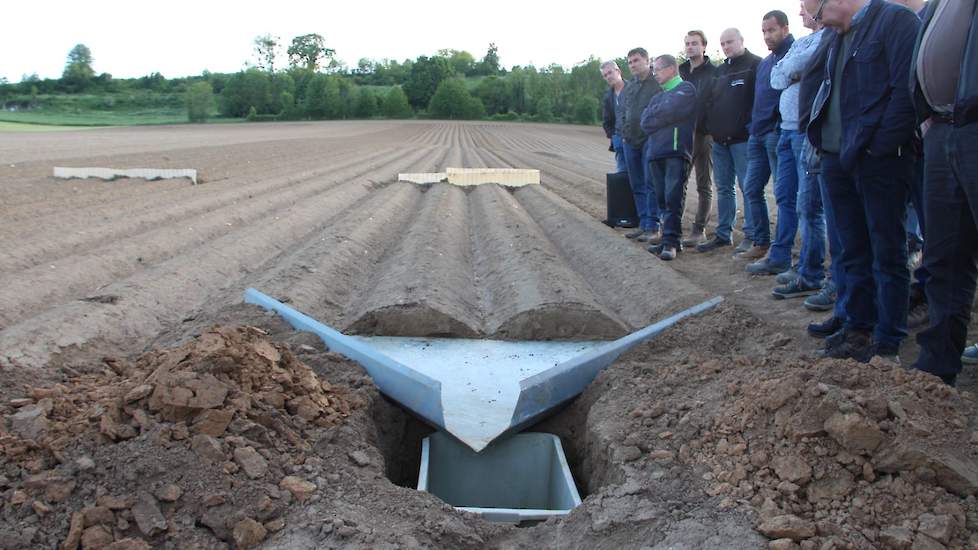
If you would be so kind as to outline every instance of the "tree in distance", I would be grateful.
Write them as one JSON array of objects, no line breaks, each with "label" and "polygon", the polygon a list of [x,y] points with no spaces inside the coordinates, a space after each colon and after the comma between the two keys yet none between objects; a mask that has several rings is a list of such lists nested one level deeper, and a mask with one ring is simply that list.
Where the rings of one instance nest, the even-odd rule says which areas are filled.
[{"label": "tree in distance", "polygon": [[280,38],[269,34],[265,34],[256,37],[253,42],[254,52],[258,60],[258,68],[271,73],[275,73],[275,61],[278,53]]},{"label": "tree in distance", "polygon": [[439,118],[456,119],[482,119],[485,115],[485,109],[481,101],[469,93],[463,80],[456,78],[450,78],[442,82],[431,99],[429,106],[429,113]]},{"label": "tree in distance", "polygon": [[475,94],[483,103],[488,114],[493,115],[507,112],[511,109],[513,92],[512,87],[508,81],[497,76],[488,76],[480,81],[475,90]]},{"label": "tree in distance", "polygon": [[287,50],[289,61],[293,67],[303,67],[311,71],[318,71],[321,61],[330,58],[335,55],[335,50],[325,46],[325,39],[319,34],[312,33],[295,37]]},{"label": "tree in distance", "polygon": [[186,93],[186,101],[189,121],[193,123],[202,123],[206,121],[212,110],[214,101],[213,94],[213,89],[209,82],[204,81],[195,83],[189,87]]},{"label": "tree in distance", "polygon": [[360,88],[358,93],[355,114],[356,118],[372,118],[377,116],[379,110],[378,101],[376,95],[366,88]]},{"label": "tree in distance", "polygon": [[69,92],[80,92],[89,87],[95,75],[92,65],[93,60],[91,52],[89,48],[83,44],[78,44],[70,50],[62,77],[62,83]]},{"label": "tree in distance", "polygon": [[409,118],[414,114],[409,103],[407,96],[400,86],[394,86],[388,92],[383,100],[382,109],[383,116],[396,119]]},{"label": "tree in distance", "polygon": [[438,56],[432,57],[420,56],[411,67],[411,71],[404,85],[404,90],[412,106],[419,109],[426,107],[440,84],[446,79],[452,76],[454,72],[448,59]]},{"label": "tree in distance", "polygon": [[574,122],[581,124],[593,124],[597,119],[599,111],[601,107],[600,102],[592,96],[581,96],[575,104],[574,113]]}]

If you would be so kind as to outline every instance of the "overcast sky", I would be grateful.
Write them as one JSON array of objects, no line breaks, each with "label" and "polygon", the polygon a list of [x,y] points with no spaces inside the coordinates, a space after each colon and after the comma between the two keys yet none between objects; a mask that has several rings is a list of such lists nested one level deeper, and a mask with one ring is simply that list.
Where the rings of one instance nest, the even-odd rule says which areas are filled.
[{"label": "overcast sky", "polygon": [[631,48],[639,44],[655,54],[680,52],[685,31],[696,28],[707,32],[710,51],[719,50],[719,32],[732,25],[743,30],[749,50],[766,55],[760,29],[762,16],[773,8],[787,12],[796,37],[809,32],[801,26],[798,0],[759,1],[755,0],[720,1],[692,0],[633,2],[610,1],[581,3],[501,0],[466,2],[444,0],[323,2],[267,1],[209,2],[205,0],[170,0],[151,2],[104,0],[79,1],[39,0],[32,2],[6,2],[0,22],[0,76],[15,82],[36,71],[42,78],[60,78],[69,49],[80,42],[91,48],[96,73],[107,72],[118,78],[138,77],[157,71],[169,78],[199,74],[205,69],[215,72],[235,72],[254,59],[251,41],[259,34],[272,33],[288,44],[294,36],[319,32],[341,60],[354,67],[360,58],[413,58],[447,48],[466,50],[481,59],[490,41],[497,43],[502,66],[558,63],[569,67],[592,56],[604,59],[623,56]]}]

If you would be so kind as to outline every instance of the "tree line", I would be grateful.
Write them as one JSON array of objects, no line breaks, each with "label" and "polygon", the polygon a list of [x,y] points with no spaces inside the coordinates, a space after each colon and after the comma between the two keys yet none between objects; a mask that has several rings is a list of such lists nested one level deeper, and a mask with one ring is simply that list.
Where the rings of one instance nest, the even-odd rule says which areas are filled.
[{"label": "tree line", "polygon": [[[519,120],[596,124],[600,114],[600,100],[607,87],[599,72],[600,61],[592,57],[568,69],[560,65],[502,67],[497,46],[492,42],[480,59],[465,51],[447,49],[403,61],[360,59],[355,67],[348,67],[336,58],[336,53],[319,33],[296,36],[287,46],[276,36],[265,34],[253,40],[253,58],[241,71],[232,74],[204,73],[198,76],[169,80],[157,72],[137,79],[113,79],[110,74],[94,72],[92,52],[81,43],[70,50],[61,79],[39,79],[36,75],[25,76],[19,84],[0,83],[0,99],[34,97],[47,94],[107,94],[144,89],[158,93],[170,107],[174,101],[185,103],[190,121],[204,121],[216,111],[220,116],[260,120],[316,120],[362,118],[420,118]],[[627,76],[627,65],[620,59],[619,64]]]}]

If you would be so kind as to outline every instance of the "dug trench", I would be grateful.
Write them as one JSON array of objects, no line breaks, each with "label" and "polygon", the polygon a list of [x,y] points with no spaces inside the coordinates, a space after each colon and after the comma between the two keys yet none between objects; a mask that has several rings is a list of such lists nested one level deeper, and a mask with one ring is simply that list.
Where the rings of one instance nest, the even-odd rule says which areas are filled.
[{"label": "dug trench", "polygon": [[978,450],[973,397],[883,362],[870,365],[800,358],[792,342],[737,305],[725,305],[712,313],[689,320],[631,351],[599,375],[583,394],[531,429],[560,436],[584,501],[567,516],[525,528],[494,524],[454,509],[431,495],[415,491],[420,441],[431,429],[380,394],[360,366],[326,350],[314,336],[293,331],[274,316],[248,306],[236,306],[211,320],[238,324],[184,327],[158,349],[145,354],[101,361],[80,375],[42,382],[5,378],[3,408],[0,547],[13,548],[593,548],[969,548],[978,543]]}]

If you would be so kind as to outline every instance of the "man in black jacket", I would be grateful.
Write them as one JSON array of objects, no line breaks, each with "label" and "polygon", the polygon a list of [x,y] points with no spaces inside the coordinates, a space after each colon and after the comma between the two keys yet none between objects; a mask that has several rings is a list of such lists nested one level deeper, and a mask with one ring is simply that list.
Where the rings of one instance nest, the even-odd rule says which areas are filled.
[{"label": "man in black jacket", "polygon": [[620,125],[619,130],[623,138],[625,159],[628,166],[628,174],[640,221],[640,227],[635,231],[626,234],[625,238],[634,239],[640,242],[657,243],[661,237],[659,213],[649,169],[649,158],[646,146],[647,136],[640,126],[642,112],[649,103],[652,97],[661,92],[661,88],[653,76],[647,51],[642,48],[636,48],[628,52],[629,69],[633,76],[626,84],[619,98]]},{"label": "man in black jacket", "polygon": [[880,0],[805,0],[806,8],[837,34],[830,41],[822,84],[815,99],[808,129],[809,140],[822,155],[821,165],[842,245],[841,261],[848,287],[844,330],[826,340],[825,356],[867,361],[873,356],[896,357],[906,331],[909,290],[905,221],[913,162],[914,111],[907,77],[910,73],[913,41],[921,21],[908,9]]},{"label": "man in black jacket", "polygon": [[600,66],[602,76],[609,85],[602,102],[603,128],[610,142],[609,150],[615,152],[616,172],[627,172],[627,167],[624,157],[622,138],[616,124],[618,115],[617,111],[620,95],[625,86],[620,69],[615,61],[607,61]]},{"label": "man in black jacket", "polygon": [[[717,194],[718,224],[714,238],[697,246],[697,251],[705,252],[732,245],[732,232],[737,209],[736,202],[735,181],[739,183],[742,194],[746,176],[748,128],[750,124],[754,98],[756,71],[761,59],[744,48],[743,35],[736,29],[728,29],[721,34],[721,47],[727,57],[722,65],[718,67],[712,85],[698,91],[707,95],[704,99],[708,131],[713,138],[712,156]],[[752,222],[749,209],[744,207],[744,232],[747,239],[752,239]]]},{"label": "man in black jacket", "polygon": [[[693,168],[695,173],[698,198],[698,207],[691,234],[682,244],[686,246],[695,246],[705,241],[705,229],[710,217],[712,206],[712,139],[709,134],[706,123],[706,111],[703,99],[704,94],[698,94],[695,132],[693,146]],[[685,38],[685,52],[688,60],[679,66],[679,74],[683,80],[691,83],[697,91],[705,89],[709,86],[716,73],[716,68],[705,54],[707,40],[703,31],[693,30],[688,32]]]},{"label": "man in black jacket", "polygon": [[924,191],[927,226],[923,263],[930,276],[925,285],[929,310],[929,327],[916,337],[921,350],[915,368],[939,377],[949,385],[954,385],[962,363],[978,278],[978,123],[978,13],[975,0],[931,0],[924,15],[924,24],[918,35],[912,62],[911,92],[924,135],[925,178]]}]

